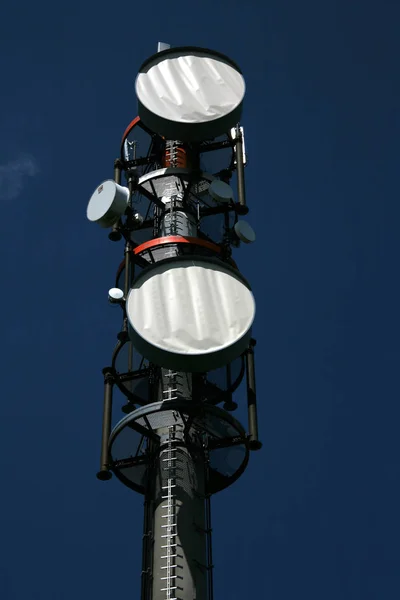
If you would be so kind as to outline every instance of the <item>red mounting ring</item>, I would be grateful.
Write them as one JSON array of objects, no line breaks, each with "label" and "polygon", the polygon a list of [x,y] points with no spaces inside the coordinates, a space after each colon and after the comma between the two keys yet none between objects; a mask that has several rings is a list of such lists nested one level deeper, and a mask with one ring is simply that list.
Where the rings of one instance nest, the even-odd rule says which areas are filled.
[{"label": "red mounting ring", "polygon": [[173,236],[167,236],[165,237],[155,238],[143,243],[136,247],[133,251],[135,255],[139,254],[145,250],[156,246],[160,246],[165,244],[176,243],[184,243],[191,244],[208,248],[219,254],[221,253],[221,247],[215,243],[195,237]]},{"label": "red mounting ring", "polygon": [[137,116],[132,120],[126,128],[122,137],[121,144],[121,156],[123,156],[124,144],[126,139],[131,132],[135,127],[138,127],[144,131],[150,136],[152,137],[156,134],[147,127],[144,125],[139,116]]}]

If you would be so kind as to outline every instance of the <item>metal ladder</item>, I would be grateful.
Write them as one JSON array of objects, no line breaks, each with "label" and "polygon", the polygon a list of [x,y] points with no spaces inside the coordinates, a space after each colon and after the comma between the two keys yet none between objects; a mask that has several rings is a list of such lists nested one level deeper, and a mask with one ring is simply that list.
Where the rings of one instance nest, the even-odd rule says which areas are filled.
[{"label": "metal ladder", "polygon": [[163,400],[167,401],[172,400],[176,400],[178,396],[177,395],[177,382],[176,380],[177,372],[171,370],[167,370],[169,371],[163,375],[168,378],[168,382],[165,386],[162,392],[163,396]]},{"label": "metal ladder", "polygon": [[177,547],[175,540],[177,533],[176,497],[173,490],[176,486],[176,463],[177,459],[176,452],[176,428],[181,425],[172,425],[168,427],[168,437],[167,446],[161,452],[162,467],[163,471],[167,473],[166,485],[162,486],[163,493],[162,500],[166,501],[161,507],[166,511],[161,517],[167,521],[161,526],[166,532],[160,536],[166,542],[161,547],[165,553],[160,557],[166,562],[161,568],[166,573],[161,578],[162,585],[166,585],[159,590],[166,593],[165,600],[177,600],[175,593],[177,586],[175,585],[177,576],[175,572],[176,567]]}]

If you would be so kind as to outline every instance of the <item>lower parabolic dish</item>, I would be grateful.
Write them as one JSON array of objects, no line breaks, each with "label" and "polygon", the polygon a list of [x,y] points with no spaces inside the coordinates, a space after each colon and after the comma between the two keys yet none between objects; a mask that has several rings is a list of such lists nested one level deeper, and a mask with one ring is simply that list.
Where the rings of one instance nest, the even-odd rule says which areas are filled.
[{"label": "lower parabolic dish", "polygon": [[127,297],[126,307],[130,328],[130,337],[137,350],[150,361],[167,368],[195,372],[205,372],[223,366],[243,353],[250,341],[251,329],[255,314],[255,300],[247,283],[236,270],[218,260],[189,257],[181,258],[156,264],[142,272],[134,283]]},{"label": "lower parabolic dish", "polygon": [[178,139],[182,141],[200,141],[214,138],[230,130],[240,119],[245,91],[245,82],[239,68],[227,57],[219,53],[199,48],[184,47],[166,50],[150,57],[141,67],[136,80],[136,93],[138,100],[138,110],[140,118],[147,127],[168,139]]}]

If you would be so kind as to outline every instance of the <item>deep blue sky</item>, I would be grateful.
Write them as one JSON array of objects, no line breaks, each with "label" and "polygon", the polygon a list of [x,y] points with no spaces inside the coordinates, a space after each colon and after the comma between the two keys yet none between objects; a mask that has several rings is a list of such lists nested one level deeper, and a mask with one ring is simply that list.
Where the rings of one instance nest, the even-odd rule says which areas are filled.
[{"label": "deep blue sky", "polygon": [[249,164],[246,170],[249,217],[259,236],[256,244],[239,252],[238,263],[253,286],[258,308],[254,334],[258,341],[256,358],[262,451],[254,455],[245,476],[213,501],[215,599],[306,600],[396,600],[400,599],[399,282],[399,91],[399,2],[271,0],[133,3],[135,2],[10,2],[0,9],[0,205],[3,211],[1,243],[3,373],[0,409],[0,452],[2,482],[0,496],[0,600],[140,599],[142,499],[115,481],[97,482],[102,404],[102,367],[108,363],[119,321],[106,302],[123,247],[109,242],[105,233],[85,220],[86,204],[95,186],[110,177],[124,127],[136,114],[134,80],[141,62],[156,50],[158,41],[207,47],[226,53],[240,64],[247,82],[244,117]]}]

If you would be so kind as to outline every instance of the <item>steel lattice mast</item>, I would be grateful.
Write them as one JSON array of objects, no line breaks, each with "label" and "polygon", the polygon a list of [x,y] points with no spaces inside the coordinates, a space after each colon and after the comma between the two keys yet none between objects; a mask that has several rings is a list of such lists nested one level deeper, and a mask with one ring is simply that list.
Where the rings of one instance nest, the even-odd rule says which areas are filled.
[{"label": "steel lattice mast", "polygon": [[[144,62],[136,80],[139,116],[132,120],[123,135],[120,157],[114,161],[114,179],[105,181],[93,193],[87,209],[88,219],[110,229],[109,238],[114,241],[125,240],[124,258],[117,271],[115,286],[109,290],[109,301],[122,307],[122,325],[109,367],[104,368],[104,404],[101,461],[98,479],[109,480],[113,472],[123,484],[145,496],[141,600],[213,600],[210,496],[232,484],[246,468],[250,450],[259,450],[254,363],[254,340],[250,331],[256,311],[251,289],[232,258],[232,248],[256,239],[251,226],[238,217],[247,213],[244,177],[245,158],[243,128],[239,125],[245,88],[238,65],[222,54],[199,48],[172,48],[159,43],[159,52]],[[231,414],[237,407],[232,395],[247,374],[248,432]],[[112,429],[112,402],[115,388],[126,396],[125,415]],[[237,202],[229,180],[236,174]],[[123,171],[127,185],[120,184]]]}]

